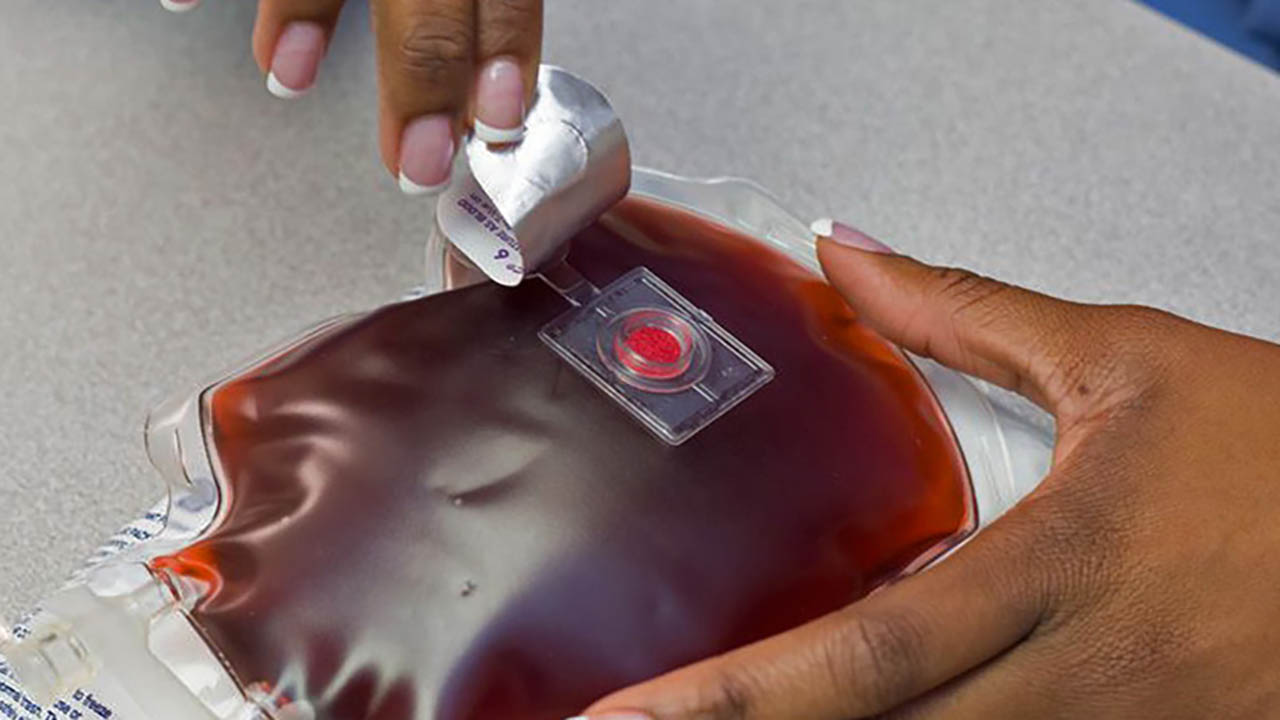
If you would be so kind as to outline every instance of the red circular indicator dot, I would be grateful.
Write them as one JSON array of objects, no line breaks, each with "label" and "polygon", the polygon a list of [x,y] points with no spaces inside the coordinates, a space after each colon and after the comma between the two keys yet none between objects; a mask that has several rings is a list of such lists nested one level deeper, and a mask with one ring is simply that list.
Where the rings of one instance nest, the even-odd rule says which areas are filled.
[{"label": "red circular indicator dot", "polygon": [[627,349],[636,356],[650,363],[669,364],[675,363],[681,358],[683,351],[680,341],[672,332],[663,328],[651,326],[643,326],[631,332],[624,341]]},{"label": "red circular indicator dot", "polygon": [[620,314],[600,329],[597,345],[601,360],[614,372],[619,380],[648,392],[666,393],[681,392],[699,380],[707,364],[706,342],[698,329],[689,319],[664,308],[637,308]]}]

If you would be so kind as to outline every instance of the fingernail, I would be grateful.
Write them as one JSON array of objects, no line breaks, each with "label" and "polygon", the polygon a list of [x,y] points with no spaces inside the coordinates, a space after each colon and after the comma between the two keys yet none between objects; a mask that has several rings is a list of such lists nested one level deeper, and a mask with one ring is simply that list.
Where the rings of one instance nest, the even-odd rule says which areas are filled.
[{"label": "fingernail", "polygon": [[314,84],[320,63],[325,51],[326,41],[324,28],[316,22],[290,22],[281,33],[274,50],[271,66],[267,78],[267,87],[271,94],[282,99],[291,99],[301,96],[311,89]]},{"label": "fingernail", "polygon": [[448,186],[456,147],[451,118],[446,115],[431,115],[413,120],[406,128],[402,137],[400,160],[399,183],[401,190],[407,195],[436,194]]},{"label": "fingernail", "polygon": [[824,218],[813,222],[810,230],[816,235],[823,238],[827,238],[843,246],[865,251],[881,254],[896,254],[892,248],[862,232],[851,227],[834,221],[828,218]]},{"label": "fingernail", "polygon": [[568,720],[653,720],[653,718],[647,714],[631,712],[610,712],[610,713],[587,715],[581,715],[565,719]]},{"label": "fingernail", "polygon": [[521,69],[513,58],[501,57],[490,61],[481,72],[477,83],[476,102],[475,135],[485,143],[498,144],[517,142],[524,136],[524,83]]},{"label": "fingernail", "polygon": [[199,5],[199,0],[160,0],[161,6],[166,10],[177,13],[185,12],[193,9]]}]

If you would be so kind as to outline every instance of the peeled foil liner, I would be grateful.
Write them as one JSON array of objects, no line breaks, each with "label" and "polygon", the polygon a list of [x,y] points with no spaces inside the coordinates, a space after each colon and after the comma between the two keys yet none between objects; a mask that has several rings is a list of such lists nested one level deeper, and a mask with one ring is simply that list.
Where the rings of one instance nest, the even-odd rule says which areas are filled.
[{"label": "peeled foil liner", "polygon": [[545,65],[540,68],[536,96],[526,119],[524,139],[515,144],[491,146],[473,135],[468,138],[455,169],[454,181],[438,200],[437,222],[444,234],[467,259],[497,283],[513,286],[563,254],[565,243],[628,194],[631,178],[631,157],[624,127],[606,97],[588,82],[560,68]]}]

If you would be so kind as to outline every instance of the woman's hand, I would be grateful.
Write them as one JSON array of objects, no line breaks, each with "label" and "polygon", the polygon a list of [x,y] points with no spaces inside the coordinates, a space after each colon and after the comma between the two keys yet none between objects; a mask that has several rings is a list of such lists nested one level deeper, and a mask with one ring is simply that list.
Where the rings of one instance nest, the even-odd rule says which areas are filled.
[{"label": "woman's hand", "polygon": [[[370,0],[378,57],[380,97],[380,148],[384,163],[408,195],[438,192],[448,184],[453,159],[465,128],[474,126],[478,137],[490,143],[508,143],[521,139],[525,111],[533,95],[541,51],[542,0]],[[252,51],[271,92],[281,98],[297,97],[311,88],[345,0],[259,0]],[[160,0],[166,8],[179,11],[194,8],[201,0]]]},{"label": "woman's hand", "polygon": [[1206,327],[1146,308],[1088,306],[1064,302],[960,271],[934,268],[896,254],[862,234],[838,224],[818,248],[826,273],[868,324],[909,349],[1026,395],[1057,417],[1057,441],[1052,472],[1037,491],[942,564],[802,628],[614,694],[587,710],[588,718],[679,720],[841,720],[874,716],[929,719],[1252,719],[1280,717],[1280,346]]}]

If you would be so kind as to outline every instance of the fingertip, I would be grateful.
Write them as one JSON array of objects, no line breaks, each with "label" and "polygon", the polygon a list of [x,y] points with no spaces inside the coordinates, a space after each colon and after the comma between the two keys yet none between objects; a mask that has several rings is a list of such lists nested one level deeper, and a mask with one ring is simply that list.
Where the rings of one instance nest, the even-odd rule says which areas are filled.
[{"label": "fingertip", "polygon": [[176,13],[183,13],[194,9],[200,4],[200,0],[159,0],[161,6],[168,11]]},{"label": "fingertip", "polygon": [[445,114],[436,114],[414,119],[407,124],[401,136],[397,177],[401,190],[409,195],[425,195],[439,192],[449,185],[457,149],[453,118]]},{"label": "fingertip", "polygon": [[812,233],[819,238],[829,239],[832,235],[834,231],[834,221],[830,218],[819,218],[811,223],[810,228]]},{"label": "fingertip", "polygon": [[426,196],[437,195],[450,185],[450,181],[446,179],[445,181],[435,184],[429,185],[421,185],[411,179],[403,171],[398,174],[398,185],[402,193],[411,196]]},{"label": "fingertip", "polygon": [[810,230],[816,237],[816,253],[824,274],[832,285],[845,299],[861,313],[867,310],[863,305],[869,303],[873,312],[877,301],[893,291],[894,273],[887,273],[877,260],[903,258],[885,244],[852,227],[827,218],[821,218],[811,223]]},{"label": "fingertip", "polygon": [[820,218],[811,224],[811,231],[820,238],[828,239],[838,245],[845,247],[863,251],[881,254],[897,254],[891,247],[864,232],[846,224],[836,222],[829,218]]},{"label": "fingertip", "polygon": [[302,96],[312,88],[318,74],[320,63],[326,50],[327,40],[327,29],[319,23],[307,21],[295,21],[287,24],[276,39],[266,81],[267,87],[271,94],[281,99],[292,99]]},{"label": "fingertip", "polygon": [[476,84],[474,125],[476,137],[489,144],[504,144],[518,142],[524,136],[524,123],[526,111],[524,71],[515,58],[508,56],[491,59],[480,71]]},{"label": "fingertip", "polygon": [[512,128],[501,128],[490,126],[478,117],[474,121],[475,136],[483,142],[496,145],[516,143],[523,139],[525,132],[523,125]]},{"label": "fingertip", "polygon": [[877,259],[895,257],[886,254],[859,250],[838,242],[827,235],[817,234],[816,253],[823,273],[831,284],[851,303],[856,303],[862,294],[878,292],[877,287],[884,279],[884,274],[878,271]]},{"label": "fingertip", "polygon": [[266,80],[266,86],[269,92],[274,96],[281,99],[294,99],[305,95],[310,89],[309,87],[296,90],[288,87],[281,83],[274,71],[269,71]]}]

